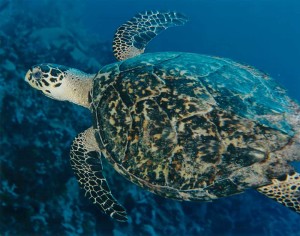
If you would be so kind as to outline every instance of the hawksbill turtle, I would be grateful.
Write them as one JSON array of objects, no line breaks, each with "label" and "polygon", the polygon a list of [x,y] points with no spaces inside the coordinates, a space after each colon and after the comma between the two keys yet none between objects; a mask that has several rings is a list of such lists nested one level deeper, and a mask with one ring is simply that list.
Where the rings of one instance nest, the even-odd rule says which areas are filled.
[{"label": "hawksbill turtle", "polygon": [[87,197],[105,213],[119,221],[127,221],[126,211],[111,193],[103,173],[101,158],[106,158],[116,171],[132,182],[154,193],[167,198],[190,201],[211,201],[218,198],[240,193],[249,188],[255,189],[300,214],[300,176],[289,163],[300,160],[300,109],[298,104],[288,97],[287,93],[268,76],[252,67],[225,58],[189,53],[177,52],[143,53],[150,40],[169,27],[182,25],[187,22],[187,18],[179,13],[170,12],[147,11],[138,14],[117,29],[113,42],[113,53],[119,61],[102,67],[97,74],[88,74],[73,68],[52,64],[42,64],[34,66],[27,72],[25,79],[31,86],[53,99],[71,102],[90,109],[93,119],[93,126],[76,136],[72,144],[70,154],[71,164],[80,185],[84,190]]}]

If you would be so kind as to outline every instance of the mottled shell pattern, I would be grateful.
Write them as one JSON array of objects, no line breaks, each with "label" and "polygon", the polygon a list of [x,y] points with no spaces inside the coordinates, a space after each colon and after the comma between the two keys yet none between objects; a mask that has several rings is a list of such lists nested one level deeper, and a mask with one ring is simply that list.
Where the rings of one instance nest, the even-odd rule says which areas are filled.
[{"label": "mottled shell pattern", "polygon": [[[265,74],[255,69],[227,59],[189,53],[178,53],[166,52],[162,53],[145,54],[120,62],[105,66],[99,71],[94,80],[94,86],[91,92],[92,109],[97,141],[103,154],[113,165],[116,170],[133,182],[164,197],[188,200],[210,200],[238,193],[250,187],[258,187],[272,182],[271,178],[285,174],[288,167],[284,161],[279,163],[272,154],[286,145],[294,134],[292,128],[286,120],[284,115],[292,112],[286,92]],[[279,165],[282,172],[274,172],[270,168],[273,162]]]}]

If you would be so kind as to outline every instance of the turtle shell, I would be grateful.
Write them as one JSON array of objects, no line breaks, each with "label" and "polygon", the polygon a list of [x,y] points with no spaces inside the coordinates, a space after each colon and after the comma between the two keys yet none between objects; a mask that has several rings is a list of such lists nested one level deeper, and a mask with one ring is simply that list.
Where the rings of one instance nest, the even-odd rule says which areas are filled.
[{"label": "turtle shell", "polygon": [[[93,119],[97,142],[102,152],[117,171],[133,182],[149,190],[165,197],[187,200],[209,200],[238,193],[249,187],[257,187],[270,183],[270,178],[274,177],[269,169],[275,158],[271,154],[285,146],[294,135],[293,128],[285,118],[288,113],[292,113],[291,102],[284,90],[280,87],[267,75],[253,68],[227,59],[196,54],[166,52],[162,53],[144,54],[130,59],[105,66],[99,71],[94,80],[94,86],[91,94]],[[273,175],[285,174],[288,170],[286,162],[281,161],[280,172]]]}]

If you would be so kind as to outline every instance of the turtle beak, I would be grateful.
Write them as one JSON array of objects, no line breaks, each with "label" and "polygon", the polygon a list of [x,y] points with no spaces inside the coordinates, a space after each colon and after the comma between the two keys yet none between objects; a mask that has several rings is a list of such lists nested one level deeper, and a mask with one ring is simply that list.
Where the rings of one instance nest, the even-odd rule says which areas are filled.
[{"label": "turtle beak", "polygon": [[32,87],[36,89],[40,90],[40,88],[38,84],[38,82],[33,76],[33,70],[31,69],[29,69],[26,74],[25,77],[25,81]]},{"label": "turtle beak", "polygon": [[32,71],[33,70],[29,69],[26,74],[25,77],[25,81],[29,83],[30,79],[31,81],[32,75]]}]

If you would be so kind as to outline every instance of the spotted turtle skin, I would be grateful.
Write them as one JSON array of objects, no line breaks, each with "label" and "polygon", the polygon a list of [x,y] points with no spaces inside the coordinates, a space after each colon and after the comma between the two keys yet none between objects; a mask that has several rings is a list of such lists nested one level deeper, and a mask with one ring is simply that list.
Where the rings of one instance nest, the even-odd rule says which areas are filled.
[{"label": "spotted turtle skin", "polygon": [[101,151],[118,172],[134,183],[146,189],[165,197],[181,200],[193,200],[206,201],[239,193],[248,188],[255,188],[271,183],[271,178],[278,177],[291,171],[286,160],[279,160],[274,153],[287,145],[294,135],[293,127],[285,118],[289,113],[293,113],[291,102],[285,91],[267,75],[253,68],[228,59],[189,53],[164,52],[160,53],[143,54],[130,59],[105,66],[97,73],[90,96],[95,135]]}]

